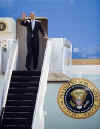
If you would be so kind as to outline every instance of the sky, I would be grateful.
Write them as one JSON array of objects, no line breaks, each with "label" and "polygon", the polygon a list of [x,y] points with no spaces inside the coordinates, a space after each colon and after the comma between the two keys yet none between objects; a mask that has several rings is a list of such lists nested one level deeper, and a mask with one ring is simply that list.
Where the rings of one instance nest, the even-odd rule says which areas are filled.
[{"label": "sky", "polygon": [[[99,49],[100,43],[100,0],[0,0],[0,17],[13,17],[14,19],[18,19],[16,18],[21,17],[22,12],[25,12],[28,16],[31,11],[33,11],[38,16],[43,16],[48,18],[48,29],[49,37],[64,37],[68,39],[72,44],[73,48],[73,58],[100,58],[100,47]],[[76,49],[77,47],[77,51],[75,51]]]}]

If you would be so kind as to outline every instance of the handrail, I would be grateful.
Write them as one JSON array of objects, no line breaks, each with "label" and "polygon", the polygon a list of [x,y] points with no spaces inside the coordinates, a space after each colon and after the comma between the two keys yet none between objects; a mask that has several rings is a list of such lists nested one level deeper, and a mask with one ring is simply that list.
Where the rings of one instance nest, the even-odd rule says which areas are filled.
[{"label": "handrail", "polygon": [[16,64],[16,59],[18,52],[18,42],[16,43],[14,43],[11,49],[10,55],[9,56],[6,70],[4,82],[4,85],[2,99],[2,108],[5,108],[6,101],[9,87],[11,77],[12,73],[12,71],[13,71]]},{"label": "handrail", "polygon": [[14,43],[11,49],[11,51],[7,62],[7,66],[4,80],[4,84],[2,96],[1,108],[0,121],[0,128],[2,128],[2,122],[4,114],[6,101],[9,87],[11,77],[12,73],[12,69],[13,71],[14,69],[16,66],[15,67],[16,63],[16,59],[18,52],[18,42],[16,43]]},{"label": "handrail", "polygon": [[40,80],[38,93],[37,96],[36,104],[34,113],[33,118],[34,123],[33,121],[32,124],[32,129],[41,129],[39,128],[43,129],[44,128],[44,124],[43,119],[44,119],[43,112],[43,108],[45,95],[47,86],[48,75],[49,71],[49,65],[51,53],[52,45],[51,39],[48,39],[45,52],[44,57],[43,66],[42,68]]}]

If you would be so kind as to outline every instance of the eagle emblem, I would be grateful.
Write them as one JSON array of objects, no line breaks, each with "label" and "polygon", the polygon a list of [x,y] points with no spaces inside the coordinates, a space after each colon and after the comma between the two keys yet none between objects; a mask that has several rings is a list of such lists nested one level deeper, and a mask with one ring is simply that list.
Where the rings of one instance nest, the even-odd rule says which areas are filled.
[{"label": "eagle emblem", "polygon": [[86,79],[80,78],[74,78],[72,79],[68,82],[67,82],[61,86],[61,88],[59,90],[57,98],[57,101],[60,108],[65,114],[71,117],[78,119],[84,119],[91,116],[96,113],[100,106],[100,95],[99,91],[94,84],[90,81]]}]

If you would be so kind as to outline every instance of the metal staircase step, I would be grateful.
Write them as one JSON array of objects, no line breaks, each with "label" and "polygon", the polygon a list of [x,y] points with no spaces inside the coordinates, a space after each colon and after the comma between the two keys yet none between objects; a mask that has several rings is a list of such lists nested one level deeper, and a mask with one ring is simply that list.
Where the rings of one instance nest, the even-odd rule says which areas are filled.
[{"label": "metal staircase step", "polygon": [[20,95],[18,96],[25,95],[36,95],[35,91],[34,93],[22,93],[24,94],[20,93],[8,93],[11,95]]},{"label": "metal staircase step", "polygon": [[38,81],[39,83],[40,77],[38,76],[31,77],[29,76],[20,76],[22,77],[18,76],[14,76],[11,78],[11,82],[31,82]]},{"label": "metal staircase step", "polygon": [[30,95],[26,95],[22,94],[24,95],[12,94],[8,94],[8,100],[22,100],[23,99],[28,100],[32,99],[32,100],[36,99],[36,94],[31,94],[33,95],[28,94]]},{"label": "metal staircase step", "polygon": [[22,124],[18,125],[20,124],[4,124],[3,127],[3,129],[31,129],[31,125],[29,124],[24,124],[26,125]]},{"label": "metal staircase step", "polygon": [[37,93],[38,89],[37,87],[32,87],[34,88],[30,87],[27,87],[29,88],[11,88],[9,89],[9,93],[19,93],[17,94],[23,93],[21,94],[26,93],[34,93],[32,92]]},{"label": "metal staircase step", "polygon": [[22,117],[26,117],[30,118],[34,116],[32,115],[33,113],[32,112],[33,110],[29,112],[24,112],[26,111],[22,112],[6,112],[4,113],[4,117],[5,117],[16,118],[14,117],[18,118]]},{"label": "metal staircase step", "polygon": [[25,123],[29,124],[32,124],[32,120],[27,118],[11,118],[7,117],[9,118],[4,118],[3,123],[4,124],[27,124]]},{"label": "metal staircase step", "polygon": [[14,71],[12,72],[12,76],[16,76],[14,75],[19,76],[19,75],[22,76],[40,76],[41,75],[41,71],[35,70],[33,71]]},{"label": "metal staircase step", "polygon": [[35,106],[34,105],[32,106],[6,106],[5,108],[5,112],[13,112],[17,113],[20,112],[18,113],[28,112],[32,112],[34,110]]},{"label": "metal staircase step", "polygon": [[38,87],[39,86],[39,82],[37,81],[33,81],[35,82],[24,82],[26,83],[22,82],[12,82],[10,83],[10,87],[25,87],[23,88],[28,87]]},{"label": "metal staircase step", "polygon": [[28,100],[23,100],[19,101],[13,100],[7,100],[6,106],[34,106],[35,105],[35,101],[31,100],[30,101]]}]

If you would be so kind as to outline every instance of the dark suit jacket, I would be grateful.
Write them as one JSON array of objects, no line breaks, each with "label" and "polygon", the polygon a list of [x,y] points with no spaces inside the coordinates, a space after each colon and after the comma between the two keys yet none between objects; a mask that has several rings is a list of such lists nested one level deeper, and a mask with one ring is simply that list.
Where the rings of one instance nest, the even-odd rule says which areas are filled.
[{"label": "dark suit jacket", "polygon": [[38,31],[40,31],[43,35],[44,37],[45,34],[43,30],[39,21],[35,21],[35,25],[33,31],[32,28],[32,24],[31,20],[24,20],[26,21],[21,21],[21,25],[23,25],[27,27],[27,42],[31,42],[30,41],[32,38],[33,35],[33,38],[38,40],[39,38]]}]

